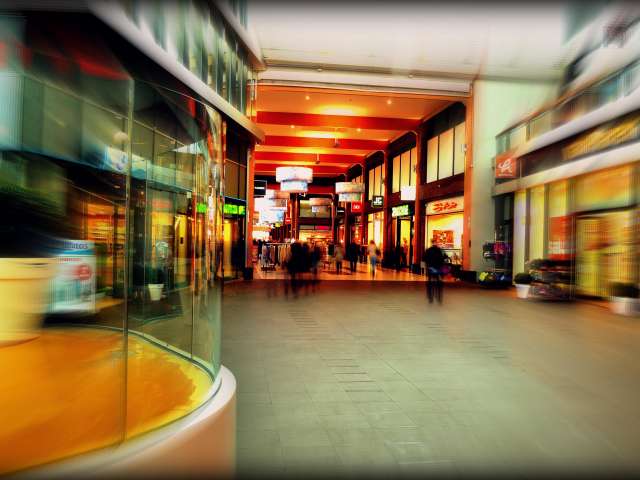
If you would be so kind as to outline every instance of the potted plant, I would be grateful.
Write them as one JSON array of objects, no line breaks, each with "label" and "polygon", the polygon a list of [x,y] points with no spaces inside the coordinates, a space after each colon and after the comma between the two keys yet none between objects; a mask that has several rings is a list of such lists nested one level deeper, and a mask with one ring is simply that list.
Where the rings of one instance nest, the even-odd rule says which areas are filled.
[{"label": "potted plant", "polygon": [[529,297],[528,296],[532,279],[530,274],[523,272],[517,274],[514,278],[514,283],[516,287],[517,293],[517,297],[525,299]]},{"label": "potted plant", "polygon": [[611,298],[610,307],[614,313],[622,315],[635,315],[638,311],[639,298],[640,294],[640,289],[635,284],[619,282],[615,282],[610,285]]},{"label": "potted plant", "polygon": [[163,277],[163,273],[162,269],[158,268],[151,268],[149,277],[148,288],[151,301],[160,301],[164,287]]}]

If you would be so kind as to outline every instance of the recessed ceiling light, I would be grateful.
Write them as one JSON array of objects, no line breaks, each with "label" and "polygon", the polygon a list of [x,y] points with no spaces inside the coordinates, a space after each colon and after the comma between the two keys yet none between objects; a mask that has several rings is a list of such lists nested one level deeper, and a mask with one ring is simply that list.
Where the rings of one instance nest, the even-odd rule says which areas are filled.
[{"label": "recessed ceiling light", "polygon": [[413,78],[413,74],[409,74],[408,77],[409,78]]},{"label": "recessed ceiling light", "polygon": [[391,99],[387,99],[387,105],[391,105],[392,104],[392,100]]},{"label": "recessed ceiling light", "polygon": [[361,128],[359,126],[357,129],[357,132],[361,132]]},{"label": "recessed ceiling light", "polygon": [[290,128],[293,129],[296,127],[294,125],[290,125]]},{"label": "recessed ceiling light", "polygon": [[318,73],[319,72],[322,72],[324,70],[321,68],[317,68]]},{"label": "recessed ceiling light", "polygon": [[308,95],[306,95],[305,98],[305,100],[310,100],[310,96]]}]

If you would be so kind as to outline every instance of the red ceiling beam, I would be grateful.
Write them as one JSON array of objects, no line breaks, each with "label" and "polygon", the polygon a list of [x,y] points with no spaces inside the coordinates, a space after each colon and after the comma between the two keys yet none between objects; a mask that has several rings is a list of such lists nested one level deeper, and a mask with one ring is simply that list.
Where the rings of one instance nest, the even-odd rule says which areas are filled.
[{"label": "red ceiling beam", "polygon": [[361,150],[381,150],[386,149],[388,145],[387,141],[359,139],[338,139],[338,146],[334,138],[329,138],[298,137],[294,136],[275,136],[267,135],[264,142],[260,145],[271,146],[296,147],[327,148],[354,149]]},{"label": "red ceiling beam", "polygon": [[364,162],[364,155],[325,154],[302,153],[286,152],[264,151],[255,151],[255,157],[256,161],[266,160],[273,161],[314,162],[319,160],[320,165],[332,163],[345,164],[358,164]]},{"label": "red ceiling beam", "polygon": [[[309,184],[307,194],[331,194],[335,193],[335,186],[317,185],[311,184]],[[280,190],[280,185],[277,183],[268,183],[267,188],[275,190]]]},{"label": "red ceiling beam", "polygon": [[356,128],[382,130],[412,130],[420,123],[419,119],[411,119],[379,117],[353,116],[312,114],[304,113],[275,112],[258,111],[257,116],[257,124],[291,125],[313,127],[331,127]]}]

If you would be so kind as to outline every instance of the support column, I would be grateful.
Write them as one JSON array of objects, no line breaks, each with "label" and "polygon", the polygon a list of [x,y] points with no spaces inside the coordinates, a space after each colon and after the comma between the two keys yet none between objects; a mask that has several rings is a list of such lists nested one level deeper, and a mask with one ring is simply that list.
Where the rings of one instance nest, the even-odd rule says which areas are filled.
[{"label": "support column", "polygon": [[382,171],[384,175],[383,182],[384,187],[383,206],[383,225],[382,246],[378,245],[381,251],[383,259],[384,257],[384,252],[389,248],[391,236],[389,232],[391,228],[391,216],[389,202],[389,197],[391,190],[390,186],[391,180],[388,174],[389,167],[388,154],[388,150],[383,150],[383,164]]},{"label": "support column", "polygon": [[245,221],[245,267],[248,271],[253,269],[253,261],[252,257],[253,249],[253,238],[252,234],[253,230],[253,219],[255,206],[254,203],[254,182],[255,160],[254,156],[255,146],[253,143],[248,150],[247,155],[247,166],[246,175],[247,179],[246,186],[246,198]]},{"label": "support column", "polygon": [[421,187],[424,176],[424,164],[422,152],[423,138],[422,129],[416,132],[416,158],[417,156],[415,177],[416,193],[414,208],[414,226],[413,249],[413,255],[412,264],[419,267],[425,243],[425,220],[426,222],[425,212],[424,193]]},{"label": "support column", "polygon": [[[465,157],[464,190],[463,232],[462,245],[462,270],[470,270],[471,260],[471,239],[472,191],[473,169],[473,124],[474,120],[473,113],[473,91],[472,96],[465,100],[466,113],[465,122],[465,144],[466,142]],[[484,241],[480,238],[479,241]]]}]

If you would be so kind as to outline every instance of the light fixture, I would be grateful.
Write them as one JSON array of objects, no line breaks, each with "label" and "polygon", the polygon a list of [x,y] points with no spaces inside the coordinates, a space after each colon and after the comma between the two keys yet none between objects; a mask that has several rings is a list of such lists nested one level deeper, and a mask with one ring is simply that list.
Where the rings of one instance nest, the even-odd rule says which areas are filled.
[{"label": "light fixture", "polygon": [[359,126],[357,129],[357,132],[361,132],[361,128]]},{"label": "light fixture", "polygon": [[276,167],[276,182],[291,181],[301,181],[309,183],[313,181],[313,169],[306,167],[294,167]]},{"label": "light fixture", "polygon": [[387,102],[386,100],[387,105],[391,105],[392,104],[392,100],[391,99],[387,99]]},{"label": "light fixture", "polygon": [[308,190],[308,183],[304,181],[294,180],[290,180],[286,181],[282,181],[280,187],[282,192],[297,193],[306,193]]},{"label": "light fixture", "polygon": [[337,194],[348,193],[355,193],[359,194],[364,193],[364,184],[355,182],[336,182],[335,186],[335,190]]},{"label": "light fixture", "polygon": [[290,125],[290,128],[293,129],[295,128],[295,125]]},{"label": "light fixture", "polygon": [[331,205],[332,201],[330,198],[322,197],[312,197],[314,198],[309,198],[309,205],[312,206],[326,206]]},{"label": "light fixture", "polygon": [[308,95],[306,95],[305,98],[305,100],[310,100],[310,96]]},{"label": "light fixture", "polygon": [[346,193],[339,193],[338,196],[338,201],[341,202],[358,202],[362,201],[362,193],[348,192]]},{"label": "light fixture", "polygon": [[271,189],[267,189],[265,193],[265,197],[263,198],[272,199],[289,199],[290,197],[289,193],[288,192],[284,192],[277,190]]}]

